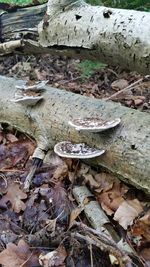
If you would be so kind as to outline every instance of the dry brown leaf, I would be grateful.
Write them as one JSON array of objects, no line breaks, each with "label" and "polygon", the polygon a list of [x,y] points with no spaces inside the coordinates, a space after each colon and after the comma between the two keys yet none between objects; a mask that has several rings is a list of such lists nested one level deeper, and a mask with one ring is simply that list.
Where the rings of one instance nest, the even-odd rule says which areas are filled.
[{"label": "dry brown leaf", "polygon": [[145,225],[150,226],[150,209],[144,216],[139,219],[139,220],[145,224]]},{"label": "dry brown leaf", "polygon": [[68,178],[71,183],[74,184],[76,177],[75,172],[68,172]]},{"label": "dry brown leaf", "polygon": [[142,236],[146,239],[144,240],[150,241],[150,211],[148,211],[145,215],[137,220],[136,221],[132,227],[131,229],[132,231],[132,235],[137,236]]},{"label": "dry brown leaf", "polygon": [[108,215],[112,215],[118,208],[120,205],[124,200],[123,195],[127,192],[128,188],[126,186],[122,186],[122,185],[118,180],[114,182],[111,185],[111,189],[109,189],[108,181],[106,179],[106,184],[104,180],[103,183],[105,187],[104,192],[97,194],[97,199],[99,203],[100,203],[102,207],[106,212]]},{"label": "dry brown leaf", "polygon": [[12,209],[17,213],[18,213],[22,210],[25,210],[26,206],[24,202],[23,203],[22,199],[26,199],[27,198],[27,194],[26,194],[22,191],[20,189],[18,184],[14,183],[14,184],[9,185],[7,193],[0,201],[1,205],[3,205],[7,203],[9,200],[12,206]]},{"label": "dry brown leaf", "polygon": [[128,81],[124,79],[119,79],[115,81],[111,84],[112,89],[116,91],[121,90],[126,87],[128,86]]},{"label": "dry brown leaf", "polygon": [[15,244],[11,243],[8,244],[6,249],[1,252],[0,255],[0,264],[4,267],[21,267],[19,266],[28,267],[32,267],[38,265],[38,256],[32,254],[32,253],[29,248],[29,247],[25,242],[24,240],[20,240],[17,247]]},{"label": "dry brown leaf", "polygon": [[64,262],[67,256],[67,253],[64,247],[65,246],[60,246],[55,250],[50,252],[45,255],[40,255],[39,258],[39,262],[41,266],[46,267],[65,267],[65,263]]},{"label": "dry brown leaf", "polygon": [[49,220],[46,220],[46,228],[49,233],[51,232],[51,233],[55,232],[56,226],[57,218],[56,218],[52,220],[47,219]]},{"label": "dry brown leaf", "polygon": [[80,165],[80,167],[77,172],[77,176],[79,177],[83,175],[87,174],[90,169],[90,166],[87,165],[83,163]]},{"label": "dry brown leaf", "polygon": [[135,106],[139,106],[139,105],[143,104],[144,101],[140,99],[138,99],[134,100],[134,102]]},{"label": "dry brown leaf", "polygon": [[58,180],[59,178],[59,181],[63,180],[68,174],[68,167],[66,163],[64,161],[63,164],[59,165],[54,172],[53,177],[54,179]]},{"label": "dry brown leaf", "polygon": [[103,173],[99,173],[95,175],[95,179],[99,185],[99,189],[104,192],[109,190],[112,189],[113,185],[116,181],[120,181],[117,178],[112,175],[111,174],[102,172]]},{"label": "dry brown leaf", "polygon": [[72,224],[80,214],[82,212],[83,208],[79,207],[76,208],[72,211],[70,215],[69,226],[69,228]]},{"label": "dry brown leaf", "polygon": [[140,256],[142,256],[145,260],[149,262],[149,265],[147,266],[150,266],[150,248],[145,248],[140,251]]},{"label": "dry brown leaf", "polygon": [[132,199],[134,200],[130,200],[122,202],[122,203],[117,210],[114,215],[114,220],[118,221],[121,226],[125,229],[130,225],[132,225],[133,221],[139,214],[139,213],[143,211],[143,208],[141,204],[137,199]]},{"label": "dry brown leaf", "polygon": [[7,141],[11,142],[9,143],[17,142],[18,140],[18,139],[14,134],[10,133],[9,132],[6,136]]},{"label": "dry brown leaf", "polygon": [[90,188],[94,189],[92,188],[99,188],[99,183],[94,179],[92,175],[88,173],[89,174],[85,174],[83,175],[85,179],[86,183],[88,183],[90,187]]},{"label": "dry brown leaf", "polygon": [[114,193],[113,191],[109,193],[107,192],[101,194],[99,198],[98,196],[98,200],[101,205],[103,209],[107,214],[111,216],[117,209],[124,200],[122,196],[118,196],[115,191]]}]

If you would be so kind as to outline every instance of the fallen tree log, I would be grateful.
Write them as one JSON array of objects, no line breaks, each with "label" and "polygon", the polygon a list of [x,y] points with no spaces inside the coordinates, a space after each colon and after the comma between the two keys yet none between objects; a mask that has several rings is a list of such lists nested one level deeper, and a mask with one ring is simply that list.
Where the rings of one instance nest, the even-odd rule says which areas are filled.
[{"label": "fallen tree log", "polygon": [[20,39],[22,40],[20,47],[15,49],[16,52],[29,53],[45,53],[56,54],[80,57],[88,59],[95,59],[113,65],[119,65],[123,68],[127,68],[131,70],[137,70],[142,73],[149,74],[150,70],[150,13],[130,10],[125,10],[109,8],[102,6],[92,6],[87,4],[82,0],[49,0],[47,6],[47,11],[45,15],[46,5],[42,6],[20,9],[13,13],[9,14],[3,14],[1,17],[1,34],[0,39],[4,42],[12,41]]},{"label": "fallen tree log", "polygon": [[[77,142],[84,142],[91,146],[106,149],[106,154],[94,159],[91,163],[97,166],[102,166],[125,181],[145,190],[150,193],[150,133],[149,128],[150,122],[150,118],[149,114],[140,112],[139,111],[127,108],[115,103],[90,98],[78,95],[46,86],[46,90],[43,94],[44,99],[42,102],[31,108],[17,104],[11,101],[14,97],[16,89],[15,86],[18,82],[16,79],[0,76],[0,123],[5,122],[30,135],[35,138],[38,143],[38,145],[47,146],[52,149],[54,145],[58,142],[65,140]],[[120,117],[121,119],[121,123],[119,127],[107,132],[99,133],[82,133],[75,130],[68,125],[68,121],[73,118],[80,117],[86,117],[89,116],[95,117],[99,116],[105,119]]]}]

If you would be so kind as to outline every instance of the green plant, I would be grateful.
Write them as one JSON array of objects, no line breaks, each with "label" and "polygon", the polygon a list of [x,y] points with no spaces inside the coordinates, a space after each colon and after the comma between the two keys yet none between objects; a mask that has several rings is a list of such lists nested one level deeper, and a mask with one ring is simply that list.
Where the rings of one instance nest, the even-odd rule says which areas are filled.
[{"label": "green plant", "polygon": [[150,11],[150,1],[148,0],[102,0],[104,1],[98,0],[87,0],[86,2],[91,4],[94,5],[100,5],[104,4],[104,5],[109,7],[110,5],[110,7],[119,8],[132,9],[146,11]]},{"label": "green plant", "polygon": [[34,5],[36,1],[37,4],[40,3],[38,4],[46,2],[45,0],[36,0],[38,1],[30,0],[0,0],[0,3],[9,4],[11,6],[19,6]]},{"label": "green plant", "polygon": [[103,5],[103,2],[100,0],[86,0],[87,3],[94,5]]},{"label": "green plant", "polygon": [[100,63],[102,62],[97,62],[90,60],[84,60],[82,61],[76,65],[76,67],[81,73],[81,78],[83,79],[88,78],[93,74],[95,70],[101,69],[107,66],[105,65],[107,64]]}]

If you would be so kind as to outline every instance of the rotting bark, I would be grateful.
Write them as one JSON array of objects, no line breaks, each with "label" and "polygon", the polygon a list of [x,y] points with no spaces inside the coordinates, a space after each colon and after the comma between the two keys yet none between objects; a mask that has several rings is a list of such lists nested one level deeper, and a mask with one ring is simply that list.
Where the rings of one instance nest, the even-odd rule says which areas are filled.
[{"label": "rotting bark", "polygon": [[16,49],[17,52],[28,53],[46,53],[82,57],[92,59],[99,60],[112,65],[121,65],[122,67],[148,74],[150,73],[150,14],[145,12],[107,8],[103,6],[97,6],[97,7],[86,4],[83,0],[49,0],[48,2],[46,15],[44,15],[46,9],[45,5],[43,6],[21,9],[11,14],[3,14],[1,17],[1,40],[4,42],[22,39],[22,47]]},{"label": "rotting bark", "polygon": [[[100,157],[96,158],[88,163],[98,166],[102,166],[125,181],[148,192],[150,192],[150,181],[149,177],[150,173],[150,133],[149,129],[150,121],[150,116],[146,113],[124,107],[116,103],[111,102],[107,102],[78,95],[46,86],[47,90],[43,93],[44,101],[43,101],[32,108],[28,108],[10,101],[14,98],[15,90],[15,86],[18,82],[14,79],[0,76],[0,123],[5,122],[27,133],[35,138],[39,146],[48,146],[51,150],[57,142],[68,140],[76,142],[84,142],[91,146],[93,146],[106,149],[106,153]],[[107,119],[119,117],[121,118],[121,124],[118,128],[101,133],[82,133],[75,130],[68,125],[68,120],[78,117],[87,117],[100,116],[104,119]]]}]

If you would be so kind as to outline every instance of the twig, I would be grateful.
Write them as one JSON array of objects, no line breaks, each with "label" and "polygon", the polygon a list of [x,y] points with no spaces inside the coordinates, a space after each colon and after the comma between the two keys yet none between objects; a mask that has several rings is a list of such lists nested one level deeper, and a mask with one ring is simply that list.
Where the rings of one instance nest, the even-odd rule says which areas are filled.
[{"label": "twig", "polygon": [[24,189],[27,193],[28,192],[31,184],[32,180],[37,168],[37,165],[33,165],[31,168],[31,169],[29,173],[26,178],[24,185]]},{"label": "twig", "polygon": [[5,188],[9,187],[8,186],[8,184],[6,176],[2,173],[0,173],[0,178],[4,180],[5,184]]},{"label": "twig", "polygon": [[67,80],[63,82],[63,85],[68,83],[71,82],[78,80],[82,78],[83,77],[79,76],[77,77],[72,78],[69,80]]},{"label": "twig", "polygon": [[33,254],[33,251],[30,255],[19,267],[21,267],[25,266],[25,265],[31,258]]},{"label": "twig", "polygon": [[5,172],[16,172],[14,173],[18,172],[22,173],[26,171],[26,169],[22,170],[14,169],[2,169],[4,168],[0,169],[0,173]]},{"label": "twig", "polygon": [[131,260],[127,254],[123,253],[118,249],[115,248],[115,247],[104,244],[101,240],[99,240],[95,237],[93,238],[86,235],[87,236],[82,235],[79,233],[71,233],[71,236],[78,239],[83,240],[87,243],[95,246],[101,249],[102,250],[103,250],[107,251],[115,256],[120,262],[121,259],[123,263],[127,263],[132,261]]},{"label": "twig", "polygon": [[130,90],[134,88],[135,86],[136,85],[143,81],[145,79],[150,77],[149,75],[147,75],[142,78],[138,80],[126,87],[119,91],[115,93],[109,97],[108,98],[104,98],[105,102],[106,101],[110,100],[122,93],[128,90]]},{"label": "twig", "polygon": [[81,228],[86,231],[91,233],[99,237],[99,238],[103,244],[105,244],[112,247],[116,250],[118,250],[121,254],[125,256],[126,254],[127,256],[126,252],[121,249],[118,244],[114,242],[110,237],[109,239],[109,236],[99,231],[89,227],[83,223],[81,222],[76,222],[76,220],[73,224],[73,225]]},{"label": "twig", "polygon": [[30,170],[25,180],[24,185],[24,189],[27,193],[28,192],[32,182],[32,180],[34,176],[37,169],[42,165],[43,161],[43,159],[39,158],[35,158],[37,157],[33,158],[33,162]]},{"label": "twig", "polygon": [[113,70],[108,68],[107,70],[112,73],[118,78],[119,78],[119,75]]},{"label": "twig", "polygon": [[88,245],[90,246],[90,255],[91,263],[91,267],[94,267],[93,260],[93,255],[92,248],[92,244]]}]

